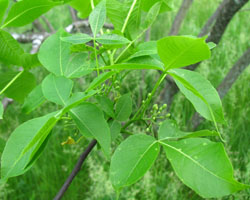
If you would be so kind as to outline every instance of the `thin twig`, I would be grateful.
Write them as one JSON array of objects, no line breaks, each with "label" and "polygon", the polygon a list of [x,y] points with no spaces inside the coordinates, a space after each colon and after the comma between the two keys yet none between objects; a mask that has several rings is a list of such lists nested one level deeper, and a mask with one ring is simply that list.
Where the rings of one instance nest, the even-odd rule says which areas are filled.
[{"label": "thin twig", "polygon": [[83,163],[86,159],[89,154],[95,146],[97,143],[97,141],[96,140],[92,140],[90,144],[88,145],[87,149],[83,152],[75,166],[71,173],[63,185],[58,193],[54,199],[55,200],[59,200],[63,197],[64,193],[65,193],[72,182],[74,178],[78,173],[81,169],[81,167]]},{"label": "thin twig", "polygon": [[41,16],[41,18],[49,29],[51,33],[54,33],[55,31],[54,27],[52,25],[45,16]]}]

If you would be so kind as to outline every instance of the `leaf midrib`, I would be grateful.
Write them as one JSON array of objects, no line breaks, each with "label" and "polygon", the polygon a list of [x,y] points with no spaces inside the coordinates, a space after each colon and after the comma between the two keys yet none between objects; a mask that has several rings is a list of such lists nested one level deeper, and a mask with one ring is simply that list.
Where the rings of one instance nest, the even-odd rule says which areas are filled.
[{"label": "leaf midrib", "polygon": [[157,141],[155,141],[150,145],[149,146],[145,151],[140,157],[138,161],[137,161],[135,165],[130,172],[125,182],[126,183],[129,179],[133,173],[137,166],[138,166],[142,159],[145,155],[151,148],[153,145],[157,143]]},{"label": "leaf midrib", "polygon": [[164,146],[166,146],[176,151],[181,154],[185,157],[192,161],[194,163],[205,171],[212,175],[213,176],[218,177],[216,178],[223,180],[221,181],[227,182],[234,185],[234,183],[233,183],[230,181],[229,181],[226,179],[217,175],[218,174],[215,174],[211,171],[205,167],[200,164],[200,163],[195,160],[190,156],[181,151],[176,148],[172,146],[167,144],[160,141],[158,142]]},{"label": "leaf midrib", "polygon": [[41,6],[36,6],[26,10],[21,13],[15,17],[14,17],[7,22],[3,24],[1,28],[3,28],[7,26],[7,25],[11,23],[15,20],[23,15],[31,10],[43,7],[50,7],[53,5],[43,5]]}]

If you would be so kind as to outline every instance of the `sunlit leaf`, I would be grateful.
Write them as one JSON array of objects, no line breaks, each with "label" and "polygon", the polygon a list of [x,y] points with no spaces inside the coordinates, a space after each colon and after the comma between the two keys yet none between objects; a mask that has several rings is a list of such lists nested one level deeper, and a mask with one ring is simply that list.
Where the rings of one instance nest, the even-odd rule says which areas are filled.
[{"label": "sunlit leaf", "polygon": [[111,161],[110,170],[110,179],[114,188],[118,190],[124,188],[122,187],[128,186],[134,183],[140,179],[150,169],[157,157],[160,149],[157,141],[151,136],[146,135],[142,134],[138,134],[129,137],[118,146],[115,152],[112,157]]},{"label": "sunlit leaf", "polygon": [[247,188],[247,186],[240,183],[236,181],[233,177],[233,169],[223,146],[221,143],[216,143],[204,138],[192,138],[178,141],[169,141],[161,142],[166,152],[166,155],[170,162],[175,172],[182,182],[204,198],[218,198],[235,192]]}]

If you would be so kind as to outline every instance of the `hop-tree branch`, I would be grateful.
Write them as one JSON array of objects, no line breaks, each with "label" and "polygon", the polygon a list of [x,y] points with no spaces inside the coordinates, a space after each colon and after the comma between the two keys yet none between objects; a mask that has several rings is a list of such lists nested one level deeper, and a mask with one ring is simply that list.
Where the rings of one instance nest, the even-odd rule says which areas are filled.
[{"label": "hop-tree branch", "polygon": [[91,152],[97,143],[97,141],[93,139],[86,149],[82,154],[79,159],[71,173],[63,185],[58,193],[54,199],[55,200],[59,200],[63,197],[64,193],[65,193],[75,177],[81,169],[82,166],[84,161],[85,161],[90,152]]}]

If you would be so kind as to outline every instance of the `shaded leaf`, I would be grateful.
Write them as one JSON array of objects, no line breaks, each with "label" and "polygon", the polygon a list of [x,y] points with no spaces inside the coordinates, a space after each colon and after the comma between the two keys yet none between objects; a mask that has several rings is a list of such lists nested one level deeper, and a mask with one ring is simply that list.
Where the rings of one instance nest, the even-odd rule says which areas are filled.
[{"label": "shaded leaf", "polygon": [[94,89],[99,86],[105,81],[110,78],[110,77],[116,73],[118,72],[112,71],[109,72],[105,72],[101,74],[93,80],[90,84],[90,85],[86,91],[87,92]]},{"label": "shaded leaf", "polygon": [[153,137],[146,135],[142,134],[138,134],[129,137],[118,146],[115,152],[112,157],[111,161],[110,170],[110,179],[113,185],[116,190],[122,189],[123,187],[128,186],[136,182],[150,169],[157,157],[160,149],[157,141]]},{"label": "shaded leaf", "polygon": [[64,75],[69,78],[79,78],[89,74],[93,71],[93,67],[91,61],[89,61],[87,60],[88,56],[88,53],[83,52],[81,53],[76,53],[72,54],[68,63],[65,70]]},{"label": "shaded leaf", "polygon": [[37,55],[35,54],[32,55],[24,52],[24,51],[19,44],[12,36],[12,35],[7,32],[3,30],[0,30],[0,61],[6,64],[11,64],[24,67],[24,68],[28,68],[39,65],[40,64],[37,58]]},{"label": "shaded leaf", "polygon": [[131,96],[128,92],[128,94],[126,94],[121,97],[120,98],[117,102],[115,112],[115,119],[119,121],[126,121],[130,116],[132,112],[132,101]]},{"label": "shaded leaf", "polygon": [[194,138],[177,141],[169,141],[161,142],[166,152],[166,155],[172,165],[175,172],[182,182],[204,198],[218,198],[235,192],[247,188],[247,186],[240,183],[236,181],[233,177],[233,170],[232,165],[229,160],[224,148],[222,144],[209,141],[208,139],[200,138]]},{"label": "shaded leaf", "polygon": [[113,109],[113,105],[114,103],[108,98],[104,96],[96,96],[96,99],[100,106],[103,111],[109,116],[113,118],[115,117],[114,111]]},{"label": "shaded leaf", "polygon": [[121,129],[122,128],[120,123],[118,122],[119,121],[113,120],[109,122],[109,124],[111,135],[111,141],[114,141],[120,133]]},{"label": "shaded leaf", "polygon": [[9,72],[1,74],[0,75],[1,79],[0,80],[0,93],[2,93],[3,92],[6,96],[15,100],[21,103],[23,103],[23,102],[26,97],[32,90],[36,85],[36,80],[33,74],[29,72],[25,71],[20,71],[22,72]]},{"label": "shaded leaf", "polygon": [[22,107],[22,111],[26,113],[27,114],[28,114],[37,108],[46,101],[46,99],[43,94],[42,90],[42,86],[40,85],[37,86],[37,87],[32,90],[25,100],[25,101]]},{"label": "shaded leaf", "polygon": [[104,118],[104,116],[102,112],[98,107],[93,104],[89,103],[84,103],[79,106],[72,109],[71,108],[70,114],[72,118],[81,132],[85,137],[92,137],[96,139],[102,148],[103,151],[105,155],[109,158],[110,154],[111,139],[109,127],[107,123]]}]

